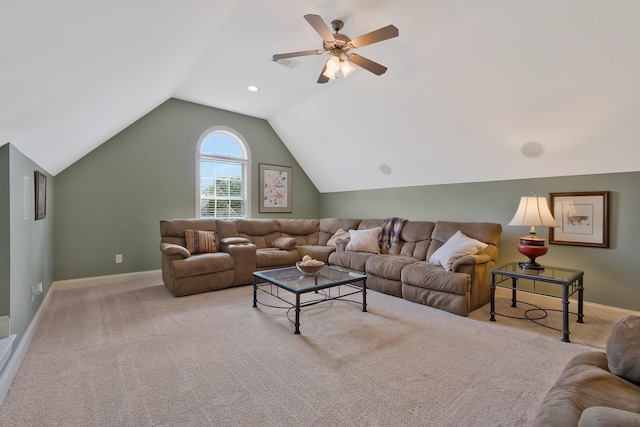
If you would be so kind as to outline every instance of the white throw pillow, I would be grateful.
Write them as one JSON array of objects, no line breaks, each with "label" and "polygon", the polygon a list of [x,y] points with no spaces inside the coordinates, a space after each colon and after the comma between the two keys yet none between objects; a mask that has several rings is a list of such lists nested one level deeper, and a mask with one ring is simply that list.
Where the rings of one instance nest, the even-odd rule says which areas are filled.
[{"label": "white throw pillow", "polygon": [[333,236],[328,240],[327,245],[328,246],[336,246],[336,240],[341,239],[345,239],[349,238],[349,233],[343,229],[339,228]]},{"label": "white throw pillow", "polygon": [[380,253],[379,240],[381,232],[381,227],[376,227],[378,228],[359,230],[349,230],[350,241],[344,249],[348,251],[354,251],[376,253]]},{"label": "white throw pillow", "polygon": [[435,264],[441,264],[445,270],[450,271],[453,263],[462,256],[474,254],[486,248],[488,245],[485,243],[469,237],[464,234],[459,230],[438,249],[433,253],[428,262]]}]

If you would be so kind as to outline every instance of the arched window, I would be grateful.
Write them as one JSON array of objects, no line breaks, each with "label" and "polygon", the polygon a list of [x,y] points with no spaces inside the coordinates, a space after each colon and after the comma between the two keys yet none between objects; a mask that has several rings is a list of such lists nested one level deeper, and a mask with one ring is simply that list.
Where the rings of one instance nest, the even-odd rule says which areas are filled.
[{"label": "arched window", "polygon": [[214,127],[203,133],[198,142],[196,156],[196,209],[198,217],[211,217],[223,219],[236,218],[246,218],[250,212],[250,157],[249,146],[241,135],[235,130],[224,127]]}]

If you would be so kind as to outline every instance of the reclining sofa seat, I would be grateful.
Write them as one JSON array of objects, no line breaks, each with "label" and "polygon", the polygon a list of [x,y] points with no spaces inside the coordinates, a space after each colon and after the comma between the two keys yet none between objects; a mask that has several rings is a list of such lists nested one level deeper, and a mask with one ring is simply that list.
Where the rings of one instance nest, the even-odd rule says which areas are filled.
[{"label": "reclining sofa seat", "polygon": [[[399,242],[392,242],[388,248],[384,247],[380,248],[380,254],[364,252],[345,251],[346,242],[341,242],[336,253],[330,255],[329,261],[331,265],[335,265],[367,273],[367,288],[402,298],[401,273],[404,267],[415,262],[426,259],[427,250],[431,241],[431,236],[435,223],[426,221],[407,221],[402,225]],[[381,227],[384,223],[384,219],[366,219],[361,222],[358,228],[360,230]]]},{"label": "reclining sofa seat", "polygon": [[468,313],[484,305],[490,301],[490,270],[496,267],[498,256],[498,246],[502,229],[500,224],[488,223],[475,223],[438,221],[433,229],[432,240],[426,255],[427,260],[450,238],[459,230],[467,236],[487,244],[486,248],[476,254],[463,256],[455,261],[452,266],[451,271],[447,271],[439,265],[424,261],[413,263],[402,270],[402,296],[407,300],[434,307],[467,317]]},{"label": "reclining sofa seat", "polygon": [[174,296],[182,296],[222,289],[234,285],[234,260],[229,253],[220,252],[218,243],[218,252],[200,254],[192,256],[186,248],[185,230],[200,230],[217,232],[216,220],[210,219],[189,219],[184,220],[160,221],[160,228],[161,240],[160,247],[161,253],[162,277],[166,287]]},{"label": "reclining sofa seat", "polygon": [[[404,298],[411,301],[445,310],[463,316],[489,302],[490,298],[489,270],[497,265],[498,245],[502,229],[500,224],[488,223],[469,223],[442,221],[435,222],[423,221],[407,221],[402,228],[399,242],[385,251],[383,247],[380,254],[346,251],[344,241],[338,246],[338,250],[329,256],[329,264],[367,273],[367,287],[377,291]],[[439,264],[433,264],[428,261],[433,253],[458,231],[462,231],[467,236],[486,243],[487,247],[478,253],[460,258],[453,264],[452,271],[447,271]],[[363,230],[382,226],[384,219],[370,219],[361,221],[358,229]]]}]

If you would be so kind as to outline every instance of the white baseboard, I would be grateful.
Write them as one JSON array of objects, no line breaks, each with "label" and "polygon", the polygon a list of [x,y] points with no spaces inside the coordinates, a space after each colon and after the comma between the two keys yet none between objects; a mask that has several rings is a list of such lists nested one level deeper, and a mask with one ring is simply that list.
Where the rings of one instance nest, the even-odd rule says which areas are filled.
[{"label": "white baseboard", "polygon": [[108,285],[118,284],[132,280],[151,279],[157,279],[162,277],[161,270],[153,270],[148,271],[110,275],[66,280],[56,281],[51,285],[57,290],[80,288],[84,287]]},{"label": "white baseboard", "polygon": [[152,279],[156,279],[161,278],[161,270],[148,271],[77,279],[58,281],[54,282],[32,320],[24,335],[20,341],[15,351],[11,354],[5,369],[0,377],[0,406],[5,398],[30,345],[41,319],[41,315],[48,305],[53,291],[57,290],[122,283],[129,280]]},{"label": "white baseboard", "polygon": [[16,350],[12,353],[0,378],[0,406],[5,398],[23,360],[26,354],[28,348],[34,336],[41,319],[42,314],[48,305],[50,299],[51,291],[49,291],[37,311],[29,325],[24,335],[20,341]]},{"label": "white baseboard", "polygon": [[[612,324],[616,320],[635,311],[588,302],[584,302],[584,308],[585,320],[591,314],[599,319]],[[518,300],[545,308],[562,310],[562,303],[561,299],[544,295],[518,291],[517,296]],[[496,296],[511,299],[511,289],[503,287],[496,287]],[[578,299],[569,298],[570,303],[569,305],[571,313],[577,311]]]},{"label": "white baseboard", "polygon": [[13,334],[6,337],[0,338],[0,372],[1,372],[9,358],[11,354],[13,343],[17,335]]}]

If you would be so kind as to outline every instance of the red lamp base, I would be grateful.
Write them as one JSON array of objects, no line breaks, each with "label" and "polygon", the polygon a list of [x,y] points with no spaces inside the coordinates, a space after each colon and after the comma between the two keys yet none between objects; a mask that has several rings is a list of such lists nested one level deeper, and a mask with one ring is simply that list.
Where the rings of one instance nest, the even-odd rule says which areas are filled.
[{"label": "red lamp base", "polygon": [[529,261],[519,263],[520,267],[524,269],[539,270],[544,270],[544,267],[535,261],[537,257],[542,256],[547,253],[548,249],[545,245],[545,239],[532,235],[524,237],[520,237],[520,242],[517,248],[521,254],[529,258]]}]

